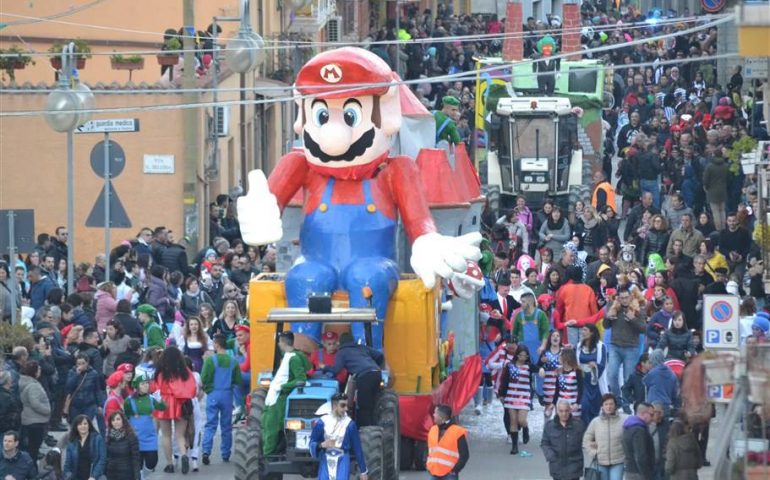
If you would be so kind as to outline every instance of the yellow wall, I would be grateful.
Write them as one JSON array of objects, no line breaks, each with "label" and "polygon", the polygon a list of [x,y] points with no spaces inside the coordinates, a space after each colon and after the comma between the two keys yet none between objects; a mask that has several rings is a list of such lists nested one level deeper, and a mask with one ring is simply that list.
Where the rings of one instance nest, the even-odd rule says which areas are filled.
[{"label": "yellow wall", "polygon": [[[182,192],[184,171],[182,133],[182,110],[143,112],[103,115],[98,118],[139,118],[141,129],[139,133],[114,134],[110,137],[124,149],[126,162],[123,172],[113,181],[113,185],[132,223],[131,229],[112,229],[113,247],[122,239],[134,237],[141,226],[164,225],[177,232],[182,232]],[[66,134],[53,131],[46,123],[43,117],[0,117],[0,209],[35,209],[35,233],[53,233],[57,226],[66,224]],[[94,174],[90,165],[90,154],[92,147],[104,137],[98,134],[74,135],[75,191],[76,261],[92,261],[95,255],[103,250],[103,229],[85,227],[86,220],[103,187],[103,180]],[[181,102],[181,94],[158,94],[154,95],[101,95],[96,98],[98,106],[104,108],[129,105],[152,105]],[[46,94],[4,94],[0,99],[4,111],[44,109]],[[143,154],[170,154],[175,156],[175,171],[173,175],[143,174]]]},{"label": "yellow wall", "polygon": [[[64,23],[41,22],[25,25],[12,25],[20,19],[0,14],[0,21],[11,24],[0,31],[0,48],[17,45],[25,49],[43,53],[59,39],[81,38],[88,42],[94,54],[80,76],[84,82],[127,82],[128,72],[111,70],[110,56],[113,52],[158,50],[162,44],[164,30],[168,28],[180,28],[183,23],[182,1],[131,0],[105,2],[80,12],[60,18]],[[23,1],[7,1],[2,4],[2,12],[35,17],[47,17],[87,3],[83,0],[46,0],[33,2]],[[213,16],[238,15],[239,2],[235,0],[215,2],[197,0],[195,4],[195,30],[205,30]],[[17,82],[53,82],[54,72],[47,57],[34,57],[36,63],[17,73]],[[144,70],[134,72],[132,81],[154,83],[160,78],[160,68],[154,55],[147,55]],[[224,38],[237,29],[238,23],[222,24]],[[81,24],[100,26],[105,28],[86,27]],[[26,44],[19,41],[19,37],[23,38]]]},{"label": "yellow wall", "polygon": [[[93,118],[140,118],[142,133],[113,136],[127,154],[127,168],[113,183],[133,225],[130,229],[113,231],[113,247],[123,238],[133,237],[140,226],[165,225],[183,235],[184,143],[201,142],[201,157],[198,162],[197,204],[203,205],[203,165],[209,153],[204,146],[205,118],[202,109],[198,111],[201,138],[185,139],[183,135],[183,110],[147,111],[133,113],[97,114]],[[183,22],[182,1],[131,0],[105,2],[59,19],[63,23],[47,22],[13,26],[20,19],[0,14],[0,22],[10,24],[0,31],[0,49],[14,45],[43,54],[58,39],[82,38],[88,42],[94,54],[80,73],[81,80],[93,87],[98,83],[125,86],[129,72],[112,70],[109,56],[114,52],[158,50],[162,44],[163,31],[168,28],[179,28]],[[36,212],[36,233],[53,231],[54,227],[66,224],[65,151],[66,135],[53,132],[41,117],[0,118],[0,208],[34,208]],[[93,256],[103,249],[102,229],[90,229],[83,235],[85,221],[102,187],[101,180],[90,170],[89,157],[91,148],[102,138],[98,135],[75,135],[76,177],[76,261],[93,261]],[[209,183],[209,200],[220,193],[228,193],[240,180],[240,159],[239,110],[237,104],[229,108],[230,134],[218,140],[220,155],[219,176]],[[96,108],[184,103],[182,95],[169,90],[153,95],[130,93],[96,95]],[[35,17],[46,17],[90,3],[83,0],[47,0],[38,2],[12,1],[2,3],[2,12]],[[216,2],[197,0],[195,4],[195,29],[204,31],[215,16],[239,16],[239,0]],[[0,111],[43,110],[47,92],[0,94]],[[35,64],[16,72],[16,82],[53,85],[55,73],[47,56],[34,56]],[[280,105],[266,111],[268,153],[267,163],[274,164],[283,150]],[[146,175],[142,173],[143,153],[175,154],[176,173],[172,175]],[[132,82],[153,84],[160,79],[160,69],[154,54],[145,55],[145,68],[133,73]],[[273,1],[262,0],[265,37],[280,29],[280,16]],[[253,105],[246,108],[248,166],[254,165]],[[222,23],[222,38],[227,39],[238,29],[238,22]],[[221,79],[220,88],[239,88],[238,75]],[[252,23],[258,31],[258,0],[252,0]],[[199,236],[207,219],[205,208],[199,208]],[[238,100],[238,92],[222,93],[219,100]],[[212,93],[206,93],[194,101],[207,102],[212,100]],[[247,87],[254,86],[254,78],[247,78]],[[92,28],[83,25],[94,25],[107,28]],[[254,99],[250,90],[246,98]]]}]

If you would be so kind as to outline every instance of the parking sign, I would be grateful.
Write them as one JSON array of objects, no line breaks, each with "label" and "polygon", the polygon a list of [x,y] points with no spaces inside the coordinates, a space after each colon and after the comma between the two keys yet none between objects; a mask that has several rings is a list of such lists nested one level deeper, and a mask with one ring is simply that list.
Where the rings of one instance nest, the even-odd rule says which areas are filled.
[{"label": "parking sign", "polygon": [[740,300],[738,296],[732,295],[704,295],[703,302],[703,309],[704,347],[711,349],[736,349],[739,345],[739,312]]}]

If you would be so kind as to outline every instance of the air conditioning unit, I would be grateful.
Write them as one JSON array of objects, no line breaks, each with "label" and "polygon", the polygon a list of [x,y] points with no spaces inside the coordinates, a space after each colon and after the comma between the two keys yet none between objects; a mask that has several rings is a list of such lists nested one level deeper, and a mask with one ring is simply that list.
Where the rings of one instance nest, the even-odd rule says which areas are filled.
[{"label": "air conditioning unit", "polygon": [[229,136],[229,108],[228,104],[223,106],[218,106],[214,108],[216,115],[215,127],[216,129],[216,135],[219,137],[224,137]]},{"label": "air conditioning unit", "polygon": [[334,16],[329,18],[327,22],[326,29],[326,41],[331,42],[340,42],[342,39],[342,18],[338,16]]}]

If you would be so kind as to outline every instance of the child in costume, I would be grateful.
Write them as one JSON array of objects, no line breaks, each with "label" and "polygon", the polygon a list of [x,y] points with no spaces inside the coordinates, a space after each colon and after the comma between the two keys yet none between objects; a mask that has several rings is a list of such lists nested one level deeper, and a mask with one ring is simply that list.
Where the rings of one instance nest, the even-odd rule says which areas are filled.
[{"label": "child in costume", "polygon": [[153,418],[153,411],[164,411],[166,406],[163,401],[150,394],[150,379],[143,375],[138,375],[134,378],[133,385],[135,392],[124,402],[124,410],[139,440],[140,454],[143,467],[150,471],[154,470],[158,462],[158,437]]}]

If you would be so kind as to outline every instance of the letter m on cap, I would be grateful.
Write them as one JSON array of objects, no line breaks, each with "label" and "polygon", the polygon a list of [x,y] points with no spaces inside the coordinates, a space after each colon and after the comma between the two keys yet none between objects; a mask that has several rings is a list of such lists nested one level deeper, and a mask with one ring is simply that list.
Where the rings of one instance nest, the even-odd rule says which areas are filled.
[{"label": "letter m on cap", "polygon": [[342,78],[342,73],[341,69],[338,65],[334,64],[328,64],[321,68],[320,75],[323,80],[329,83],[335,83],[339,82]]}]

